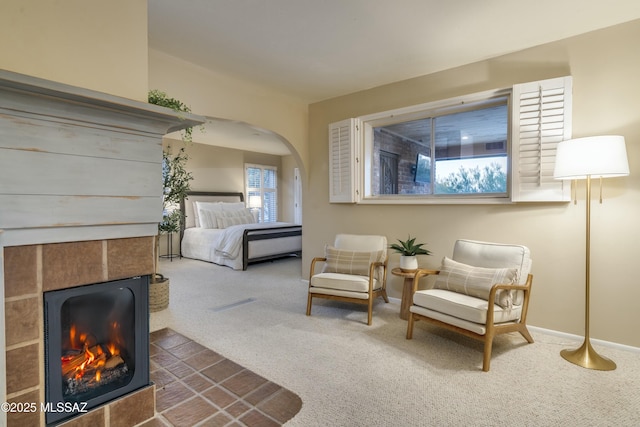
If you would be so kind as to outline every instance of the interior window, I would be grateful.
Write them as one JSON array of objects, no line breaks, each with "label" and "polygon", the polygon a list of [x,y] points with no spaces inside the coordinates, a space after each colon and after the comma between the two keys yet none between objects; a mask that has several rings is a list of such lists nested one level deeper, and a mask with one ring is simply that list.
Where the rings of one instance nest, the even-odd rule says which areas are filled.
[{"label": "interior window", "polygon": [[516,84],[511,87],[476,93],[337,121],[328,125],[329,171],[329,203],[414,204],[455,204],[539,202],[566,202],[570,200],[571,183],[553,179],[557,143],[571,138],[572,77],[567,76]]},{"label": "interior window", "polygon": [[429,197],[477,197],[482,196],[507,197],[508,143],[508,110],[507,97],[454,107],[420,113],[424,116],[416,119],[416,112],[411,112],[411,118],[407,120],[406,115],[396,115],[391,119],[385,118],[384,123],[377,125],[376,120],[372,121],[372,133],[373,139],[371,160],[370,195],[383,197],[390,195],[417,195]]}]

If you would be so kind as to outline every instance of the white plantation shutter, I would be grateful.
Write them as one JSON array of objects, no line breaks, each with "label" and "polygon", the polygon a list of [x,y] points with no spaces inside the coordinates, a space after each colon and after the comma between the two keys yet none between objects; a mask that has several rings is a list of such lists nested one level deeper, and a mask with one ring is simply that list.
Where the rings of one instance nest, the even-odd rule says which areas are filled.
[{"label": "white plantation shutter", "polygon": [[329,179],[330,203],[354,203],[358,201],[358,180],[359,172],[358,168],[359,126],[359,121],[356,119],[347,119],[329,125]]},{"label": "white plantation shutter", "polygon": [[557,143],[571,138],[571,110],[572,77],[564,77],[516,85],[513,87],[512,108],[512,200],[517,202],[570,201],[570,183],[553,179]]}]

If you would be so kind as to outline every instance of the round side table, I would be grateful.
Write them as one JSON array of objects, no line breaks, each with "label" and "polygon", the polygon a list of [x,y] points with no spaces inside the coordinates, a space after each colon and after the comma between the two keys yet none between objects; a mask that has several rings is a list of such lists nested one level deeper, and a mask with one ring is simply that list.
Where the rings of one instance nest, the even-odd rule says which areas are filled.
[{"label": "round side table", "polygon": [[[399,276],[404,278],[400,314],[400,318],[404,320],[408,320],[410,311],[409,310],[412,303],[412,286],[416,271],[403,271],[401,268],[397,267],[391,270],[393,275]],[[433,274],[437,274],[438,272],[434,270],[426,270],[427,275]],[[422,269],[423,271],[426,269]]]}]

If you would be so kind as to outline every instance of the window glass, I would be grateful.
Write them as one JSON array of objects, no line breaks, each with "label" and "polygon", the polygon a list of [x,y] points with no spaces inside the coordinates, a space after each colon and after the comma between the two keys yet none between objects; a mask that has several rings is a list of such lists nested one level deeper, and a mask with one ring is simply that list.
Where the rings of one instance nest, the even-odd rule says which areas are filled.
[{"label": "window glass", "polygon": [[250,165],[245,165],[246,177],[245,176],[246,184],[247,206],[254,214],[259,222],[274,222],[278,220],[277,191],[277,168],[272,166]]},{"label": "window glass", "polygon": [[507,193],[507,181],[507,105],[496,106],[441,116],[434,119],[435,139],[435,194],[468,194]]},{"label": "window glass", "polygon": [[465,197],[488,196],[507,197],[508,145],[508,101],[505,97],[494,100],[484,100],[473,105],[463,104],[432,111],[413,111],[409,114],[385,117],[378,126],[378,120],[372,120],[372,141],[364,141],[372,146],[368,181],[367,196],[412,195],[428,197],[461,196]]}]

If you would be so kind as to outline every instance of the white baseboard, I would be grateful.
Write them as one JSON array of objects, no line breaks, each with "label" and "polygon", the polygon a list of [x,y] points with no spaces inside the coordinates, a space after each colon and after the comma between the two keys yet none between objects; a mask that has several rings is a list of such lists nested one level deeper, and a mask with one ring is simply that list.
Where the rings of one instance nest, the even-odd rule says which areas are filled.
[{"label": "white baseboard", "polygon": [[[535,331],[568,339],[579,341],[583,341],[585,337],[577,335],[548,329],[527,325],[528,329]],[[608,347],[615,348],[640,354],[640,348],[612,342],[590,338],[590,341],[597,344]]]}]

